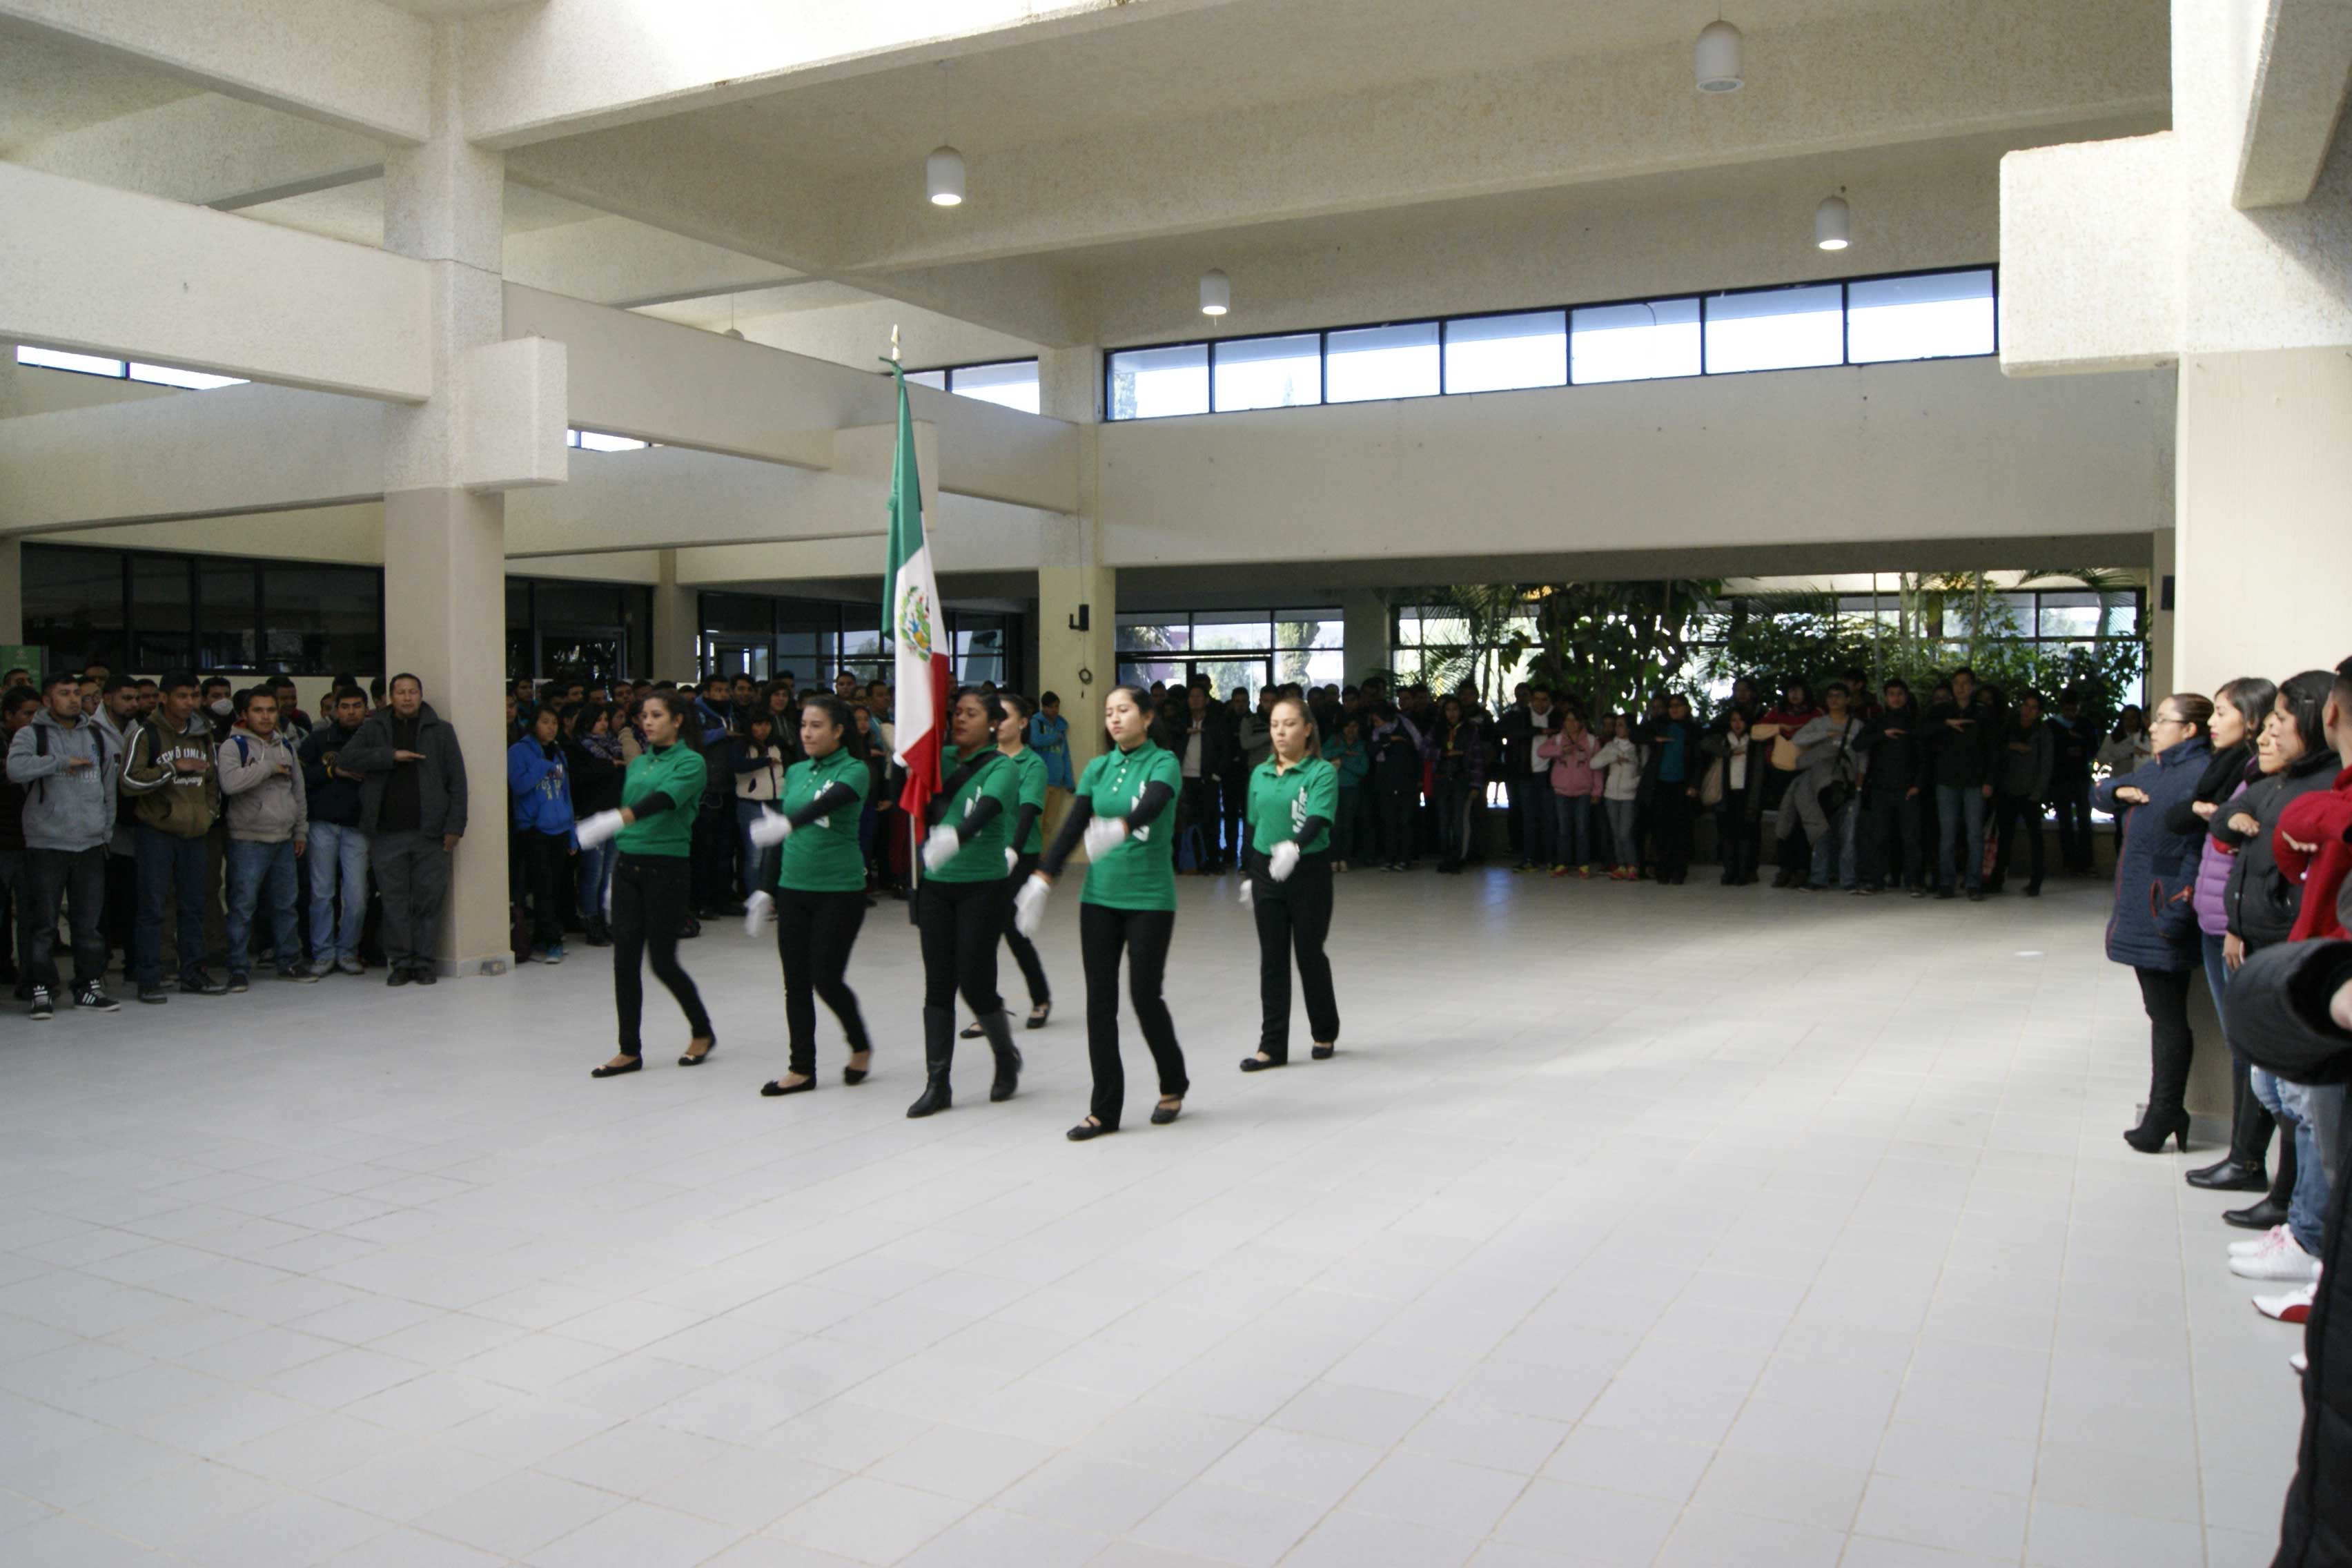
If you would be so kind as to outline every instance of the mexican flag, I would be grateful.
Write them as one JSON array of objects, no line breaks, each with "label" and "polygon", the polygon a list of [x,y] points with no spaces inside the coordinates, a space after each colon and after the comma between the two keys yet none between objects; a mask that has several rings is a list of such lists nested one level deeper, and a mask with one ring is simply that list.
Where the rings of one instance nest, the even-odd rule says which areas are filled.
[{"label": "mexican flag", "polygon": [[894,360],[892,366],[898,392],[898,434],[888,507],[890,521],[883,604],[883,625],[894,647],[895,761],[906,769],[899,804],[918,825],[930,797],[939,791],[946,698],[951,678],[946,632],[923,522],[920,489],[909,405],[902,371]]}]

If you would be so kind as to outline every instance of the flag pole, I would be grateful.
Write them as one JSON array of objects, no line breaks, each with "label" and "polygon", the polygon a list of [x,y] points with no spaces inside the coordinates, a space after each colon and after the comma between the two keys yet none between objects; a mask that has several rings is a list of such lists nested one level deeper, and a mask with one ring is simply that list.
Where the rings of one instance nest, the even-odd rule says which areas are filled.
[{"label": "flag pole", "polygon": [[[910,926],[919,925],[918,900],[922,872],[920,855],[920,823],[914,813],[908,815],[908,918]],[[894,368],[894,384],[903,386],[899,324],[894,322],[891,328],[888,359]],[[887,626],[890,605],[883,605],[883,619]]]}]

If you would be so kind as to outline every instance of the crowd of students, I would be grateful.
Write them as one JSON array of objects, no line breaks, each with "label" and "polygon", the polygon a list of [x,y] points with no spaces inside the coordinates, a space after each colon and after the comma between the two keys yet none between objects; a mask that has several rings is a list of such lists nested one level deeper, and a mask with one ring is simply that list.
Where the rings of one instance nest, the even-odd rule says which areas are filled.
[{"label": "crowd of students", "polygon": [[[7,760],[0,797],[0,915],[14,922],[15,943],[0,942],[18,997],[37,1022],[52,1018],[61,999],[79,1011],[117,1011],[104,978],[118,956],[140,1002],[160,1005],[173,994],[215,995],[247,990],[257,962],[293,983],[364,971],[363,950],[388,968],[391,984],[434,983],[433,954],[452,851],[467,827],[467,777],[454,731],[425,703],[418,678],[404,673],[369,693],[339,683],[315,729],[287,679],[245,687],[184,673],[143,679],[96,669],[52,672],[37,689],[25,670],[10,671],[0,702]],[[62,919],[73,963],[69,987],[56,959]],[[175,960],[171,988],[163,983],[166,934]]]}]

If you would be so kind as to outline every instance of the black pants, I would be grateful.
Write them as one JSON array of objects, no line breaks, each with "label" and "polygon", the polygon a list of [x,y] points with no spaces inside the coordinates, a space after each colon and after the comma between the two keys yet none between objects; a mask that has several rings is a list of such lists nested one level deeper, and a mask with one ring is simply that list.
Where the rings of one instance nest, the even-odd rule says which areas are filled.
[{"label": "black pants", "polygon": [[2040,801],[1999,794],[1995,800],[1995,842],[1997,846],[1993,881],[1997,888],[2004,879],[2014,852],[2013,836],[2021,834],[2027,853],[2031,887],[2039,888],[2045,876],[2045,849]]},{"label": "black pants", "polygon": [[2160,1122],[2168,1120],[2182,1110],[2193,1053],[2193,1037],[2187,1006],[2195,971],[2165,971],[2136,967],[2145,1010],[2151,1025],[2151,1079],[2147,1100],[2149,1120]]},{"label": "black pants", "polygon": [[34,847],[26,851],[30,892],[29,910],[20,909],[18,917],[32,921],[26,983],[57,991],[59,978],[54,957],[61,899],[69,922],[77,988],[102,982],[110,954],[102,927],[107,852],[103,845],[79,851]]},{"label": "black pants", "polygon": [[803,1077],[814,1076],[814,1000],[820,997],[842,1026],[851,1054],[871,1047],[856,996],[845,984],[845,970],[866,910],[863,890],[818,892],[780,889],[775,892],[777,940],[784,983],[790,1072]]},{"label": "black pants", "polygon": [[1654,794],[1653,809],[1655,835],[1655,865],[1657,879],[1661,882],[1680,882],[1686,877],[1691,855],[1694,801],[1684,784],[1661,782]]},{"label": "black pants", "polygon": [[[1011,951],[1022,973],[1033,1008],[1046,1005],[1051,999],[1050,987],[1034,945],[1014,927],[1012,916],[1013,900],[1037,866],[1040,857],[1034,854],[1020,855],[1011,874],[1000,885],[1003,890],[1003,908],[1000,916],[1004,944]],[[1204,831],[1213,832],[1214,819]]]},{"label": "black pants", "polygon": [[686,857],[636,855],[624,852],[618,858],[613,879],[611,921],[620,1055],[641,1056],[640,1026],[643,1003],[641,963],[649,958],[654,973],[677,1002],[695,1038],[713,1038],[711,1025],[693,981],[677,961],[677,945],[688,915],[692,872]]},{"label": "black pants", "polygon": [[2053,782],[2051,805],[2055,818],[2063,867],[2072,872],[2086,872],[2093,865],[2093,840],[2090,812],[2090,781],[2086,778],[2056,780]]},{"label": "black pants", "polygon": [[1380,854],[1384,862],[1394,865],[1409,864],[1415,857],[1413,842],[1413,812],[1417,797],[1412,786],[1382,786],[1376,789],[1380,830]]},{"label": "black pants", "polygon": [[1286,882],[1253,871],[1251,879],[1254,913],[1259,946],[1262,1016],[1260,1052],[1276,1061],[1286,1061],[1291,1003],[1290,971],[1295,955],[1313,1042],[1328,1045],[1338,1038],[1339,1021],[1330,967],[1324,949],[1333,913],[1333,875],[1328,854],[1303,857]]},{"label": "black pants", "polygon": [[1758,825],[1749,816],[1749,793],[1744,788],[1737,791],[1727,789],[1716,808],[1718,840],[1718,856],[1723,867],[1723,879],[1726,885],[1739,885],[1754,879],[1758,851]]},{"label": "black pants", "polygon": [[1916,888],[1925,885],[1927,876],[1920,797],[1889,790],[1864,799],[1860,855],[1861,876],[1865,885]]},{"label": "black pants", "polygon": [[951,1009],[959,992],[975,1015],[987,1016],[1003,1010],[997,986],[996,952],[1007,903],[1003,879],[973,882],[923,880],[919,890],[917,914],[925,979],[923,1005],[927,1008]]},{"label": "black pants", "polygon": [[542,952],[562,946],[564,933],[563,920],[569,876],[570,846],[567,838],[531,830],[519,830],[514,836],[520,845],[531,910],[533,944]]},{"label": "black pants", "polygon": [[1221,865],[1224,858],[1220,845],[1221,816],[1217,779],[1212,775],[1183,778],[1181,798],[1181,827],[1175,837],[1181,841],[1186,830],[1199,833],[1197,869]]},{"label": "black pants", "polygon": [[1118,978],[1122,951],[1128,962],[1129,998],[1158,1071],[1160,1097],[1181,1097],[1189,1088],[1182,1054],[1161,992],[1175,916],[1173,910],[1129,910],[1081,902],[1080,934],[1087,988],[1088,1047],[1094,1084],[1090,1112],[1105,1129],[1119,1127],[1126,1084],[1119,1044]]},{"label": "black pants", "polygon": [[395,968],[431,968],[436,961],[438,926],[450,879],[450,856],[439,836],[411,830],[380,831],[371,842],[371,864],[382,896],[382,938],[387,963]]},{"label": "black pants", "polygon": [[1246,810],[1247,779],[1245,771],[1229,770],[1218,780],[1224,830],[1220,852],[1228,862],[1237,861],[1242,852]]},{"label": "black pants", "polygon": [[697,812],[689,842],[692,868],[690,879],[691,912],[699,915],[722,910],[736,902],[733,888],[734,849],[737,838],[731,797],[713,804],[706,800]]},{"label": "black pants", "polygon": [[1469,820],[1472,786],[1466,773],[1454,776],[1442,776],[1435,782],[1434,795],[1436,845],[1440,870],[1457,870],[1467,857],[1469,847]]}]

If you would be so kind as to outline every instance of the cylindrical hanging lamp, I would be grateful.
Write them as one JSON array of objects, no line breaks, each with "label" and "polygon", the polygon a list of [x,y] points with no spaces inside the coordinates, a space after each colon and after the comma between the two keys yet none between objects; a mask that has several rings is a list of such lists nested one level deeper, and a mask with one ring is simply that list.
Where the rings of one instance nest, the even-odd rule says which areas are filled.
[{"label": "cylindrical hanging lamp", "polygon": [[940,146],[929,154],[926,165],[927,193],[931,205],[953,207],[962,203],[965,191],[965,168],[961,154],[953,146]]},{"label": "cylindrical hanging lamp", "polygon": [[1199,298],[1201,313],[1212,316],[1222,316],[1229,310],[1231,299],[1230,279],[1222,270],[1213,268],[1203,273],[1200,281]]},{"label": "cylindrical hanging lamp", "polygon": [[1737,27],[1720,18],[1706,26],[1698,36],[1696,50],[1696,86],[1703,93],[1726,93],[1738,90],[1743,84],[1741,70],[1742,35]]},{"label": "cylindrical hanging lamp", "polygon": [[1848,203],[1843,196],[1832,195],[1822,200],[1816,208],[1813,224],[1814,242],[1817,247],[1825,250],[1843,250],[1850,245],[1850,211]]}]

